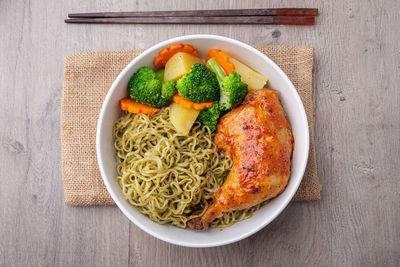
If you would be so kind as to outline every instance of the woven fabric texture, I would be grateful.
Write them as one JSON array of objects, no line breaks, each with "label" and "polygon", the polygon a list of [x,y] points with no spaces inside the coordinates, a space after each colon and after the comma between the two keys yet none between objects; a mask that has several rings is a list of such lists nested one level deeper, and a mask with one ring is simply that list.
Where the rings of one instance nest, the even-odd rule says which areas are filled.
[{"label": "woven fabric texture", "polygon": [[[131,50],[129,51],[95,52],[86,52],[72,55],[65,57],[61,120],[62,166],[62,175],[64,186],[66,204],[78,206],[101,205],[115,205],[105,187],[98,168],[96,153],[96,131],[98,116],[103,102],[108,90],[115,79],[125,66],[144,50]],[[265,46],[257,46],[256,48],[269,57],[286,73],[298,91],[306,110],[310,128],[310,150],[307,168],[302,182],[292,201],[320,200],[321,187],[317,174],[314,140],[315,81],[315,63],[313,47]]]}]

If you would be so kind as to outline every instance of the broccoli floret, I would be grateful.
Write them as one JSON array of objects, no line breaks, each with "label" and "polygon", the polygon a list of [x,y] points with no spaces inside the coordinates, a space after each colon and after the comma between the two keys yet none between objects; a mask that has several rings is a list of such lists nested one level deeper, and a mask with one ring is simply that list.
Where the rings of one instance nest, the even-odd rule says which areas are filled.
[{"label": "broccoli floret", "polygon": [[133,75],[129,82],[128,89],[130,97],[141,103],[147,104],[159,108],[166,106],[171,100],[175,92],[175,82],[173,81],[164,82],[163,79],[164,73],[160,71],[156,74],[153,70],[148,67],[142,67]]},{"label": "broccoli floret", "polygon": [[241,76],[235,72],[231,72],[228,77],[223,80],[221,86],[221,90],[220,105],[222,110],[226,111],[232,109],[236,104],[240,102],[244,99],[248,92],[248,88],[247,84],[243,83],[241,80]]},{"label": "broccoli floret", "polygon": [[160,71],[159,69],[156,73],[155,71],[156,78],[162,82],[164,81],[164,77],[165,69],[161,69]]},{"label": "broccoli floret", "polygon": [[237,104],[241,102],[244,99],[248,92],[248,88],[247,84],[243,83],[239,74],[232,72],[227,76],[222,68],[216,61],[214,58],[208,59],[207,66],[216,74],[220,87],[220,107],[222,111],[227,111],[233,108]]},{"label": "broccoli floret", "polygon": [[218,102],[214,102],[213,106],[210,108],[206,108],[202,110],[201,111],[197,119],[203,126],[207,126],[213,133],[216,130],[216,126],[221,113],[220,112],[220,106]]},{"label": "broccoli floret", "polygon": [[197,63],[193,65],[188,73],[177,81],[176,87],[180,96],[193,102],[199,103],[203,102],[212,101],[217,101],[220,97],[220,93],[219,84],[215,74],[207,68],[204,64],[199,64]]},{"label": "broccoli floret", "polygon": [[176,91],[176,85],[175,81],[172,80],[168,81],[164,81],[164,75],[165,69],[161,69],[155,73],[156,77],[162,84],[161,92],[161,96],[162,100],[160,100],[163,107],[164,106],[165,106],[169,104],[169,103]]},{"label": "broccoli floret", "polygon": [[175,81],[171,80],[169,81],[163,82],[162,86],[161,93],[162,98],[171,99],[175,93],[176,90],[175,85],[176,85]]}]

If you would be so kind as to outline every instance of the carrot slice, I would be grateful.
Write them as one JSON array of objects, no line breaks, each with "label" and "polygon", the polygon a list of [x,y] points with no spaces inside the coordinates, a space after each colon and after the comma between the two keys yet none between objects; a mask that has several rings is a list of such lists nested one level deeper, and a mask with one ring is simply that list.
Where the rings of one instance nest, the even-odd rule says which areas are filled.
[{"label": "carrot slice", "polygon": [[213,106],[213,102],[206,102],[196,103],[186,99],[182,97],[177,94],[176,93],[173,97],[173,101],[177,103],[186,108],[193,108],[197,110],[201,110],[205,108],[209,108]]},{"label": "carrot slice", "polygon": [[126,98],[124,98],[120,100],[120,105],[121,109],[127,111],[131,113],[135,113],[137,114],[141,113],[146,114],[150,114],[148,115],[154,114],[160,111],[160,109],[155,107],[150,106],[145,104],[139,103],[132,99]]},{"label": "carrot slice", "polygon": [[214,57],[217,62],[224,70],[227,76],[228,74],[235,71],[235,67],[233,63],[229,61],[229,57],[224,51],[216,49],[209,50],[208,55],[207,57],[206,55],[206,60],[207,62],[210,58]]},{"label": "carrot slice", "polygon": [[198,52],[192,45],[188,44],[183,44],[177,43],[171,45],[167,48],[162,49],[159,53],[159,55],[154,58],[154,65],[159,69],[161,69],[165,67],[165,65],[170,58],[175,54],[179,52],[185,52],[197,57],[198,56]]}]

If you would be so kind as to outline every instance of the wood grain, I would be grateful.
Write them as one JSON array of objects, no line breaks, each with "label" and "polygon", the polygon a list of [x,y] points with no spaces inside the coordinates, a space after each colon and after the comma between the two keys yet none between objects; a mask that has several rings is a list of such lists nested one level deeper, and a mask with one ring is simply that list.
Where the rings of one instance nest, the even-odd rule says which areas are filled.
[{"label": "wood grain", "polygon": [[170,16],[181,17],[202,17],[225,16],[318,16],[318,9],[308,8],[310,9],[293,8],[267,9],[225,9],[217,10],[219,9],[209,10],[181,10],[159,11],[142,11],[120,12],[104,12],[84,13],[80,13],[68,14],[68,18],[96,18],[139,17],[166,17]]},{"label": "wood grain", "polygon": [[[259,0],[251,1],[143,1],[114,0],[96,1],[40,1],[2,0],[0,4],[0,178],[0,266],[283,266],[398,266],[400,262],[400,187],[398,170],[400,165],[400,75],[399,0],[358,1],[354,0],[319,1],[272,0],[267,2]],[[127,220],[117,208],[109,207],[76,208],[63,205],[63,189],[61,181],[59,119],[64,56],[87,50],[95,51],[144,48],[166,39],[180,35],[210,33],[223,35],[256,45],[269,45],[278,44],[314,46],[318,65],[317,75],[316,147],[320,178],[323,185],[322,201],[312,203],[293,203],[269,226],[247,239],[227,246],[205,249],[182,248],[160,241],[143,232]],[[228,8],[264,8],[269,7],[317,7],[321,11],[315,27],[287,27],[255,25],[68,25],[62,21],[68,13],[100,11],[217,9]]]},{"label": "wood grain", "polygon": [[315,17],[309,16],[231,16],[209,17],[179,17],[167,16],[165,17],[157,16],[155,17],[122,17],[100,18],[78,18],[64,19],[65,23],[108,24],[259,24],[282,25],[292,25],[311,26],[315,24]]}]

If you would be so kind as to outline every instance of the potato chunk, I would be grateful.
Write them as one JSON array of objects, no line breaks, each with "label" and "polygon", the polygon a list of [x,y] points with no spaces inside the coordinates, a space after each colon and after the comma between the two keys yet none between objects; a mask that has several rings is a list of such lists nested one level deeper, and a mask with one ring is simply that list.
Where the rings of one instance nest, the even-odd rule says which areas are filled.
[{"label": "potato chunk", "polygon": [[257,89],[261,89],[267,84],[268,80],[265,76],[253,70],[246,65],[235,59],[231,57],[229,58],[230,62],[232,62],[235,66],[235,72],[236,72],[241,75],[242,81],[248,85],[248,89],[253,90]]},{"label": "potato chunk", "polygon": [[201,59],[190,54],[183,52],[178,52],[169,59],[166,64],[165,69],[164,77],[164,81],[174,80],[176,81],[177,80],[187,73],[188,73],[192,65],[196,63],[204,63]]},{"label": "potato chunk", "polygon": [[170,106],[170,118],[171,122],[179,133],[181,133],[185,135],[188,135],[194,123],[200,112],[200,110],[198,110],[191,108],[189,109],[184,107],[177,103],[173,102]]}]

